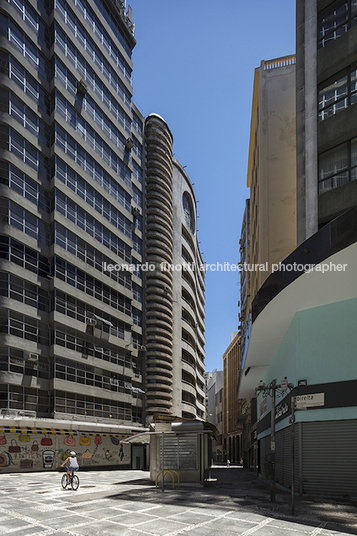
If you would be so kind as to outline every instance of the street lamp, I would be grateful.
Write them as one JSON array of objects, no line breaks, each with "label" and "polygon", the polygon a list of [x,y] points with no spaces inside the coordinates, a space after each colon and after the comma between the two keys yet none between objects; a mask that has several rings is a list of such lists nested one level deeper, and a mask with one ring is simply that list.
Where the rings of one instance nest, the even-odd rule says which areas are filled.
[{"label": "street lamp", "polygon": [[[275,454],[275,402],[277,396],[283,396],[289,388],[289,391],[293,389],[293,386],[290,382],[289,384],[286,376],[278,385],[275,378],[267,385],[261,379],[255,390],[256,396],[258,393],[262,393],[264,397],[271,396],[272,400],[271,415],[271,432],[270,445],[271,453]],[[271,474],[270,489],[271,487],[271,496],[270,498],[271,502],[275,502],[275,475],[273,470]]]}]

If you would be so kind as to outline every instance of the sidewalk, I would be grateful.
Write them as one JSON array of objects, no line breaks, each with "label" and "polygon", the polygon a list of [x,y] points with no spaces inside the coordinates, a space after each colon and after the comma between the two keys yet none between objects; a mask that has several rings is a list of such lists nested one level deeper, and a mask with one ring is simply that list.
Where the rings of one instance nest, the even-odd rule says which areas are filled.
[{"label": "sidewalk", "polygon": [[266,515],[280,515],[296,520],[318,520],[323,523],[328,523],[332,525],[339,524],[345,527],[357,529],[357,497],[351,498],[334,498],[307,496],[301,497],[295,494],[295,515],[291,516],[291,492],[275,488],[275,503],[270,503],[270,484],[261,480],[253,473],[246,469],[233,465],[229,467],[217,466],[212,469],[212,478],[217,478],[217,482],[212,487],[217,495],[229,495],[232,500],[241,506],[250,507],[257,511],[264,511]]},{"label": "sidewalk", "polygon": [[21,536],[175,536],[187,534],[191,536],[248,536],[255,534],[262,536],[330,536],[357,534],[357,509],[355,500],[333,500],[312,498],[296,498],[296,516],[290,516],[290,494],[284,491],[276,490],[276,504],[269,503],[270,488],[247,470],[234,466],[229,468],[219,467],[212,469],[212,477],[218,480],[207,487],[196,484],[184,484],[178,489],[168,482],[163,493],[150,482],[148,472],[138,471],[91,471],[79,473],[80,485],[79,491],[63,490],[60,486],[61,472],[0,474],[0,535]]}]

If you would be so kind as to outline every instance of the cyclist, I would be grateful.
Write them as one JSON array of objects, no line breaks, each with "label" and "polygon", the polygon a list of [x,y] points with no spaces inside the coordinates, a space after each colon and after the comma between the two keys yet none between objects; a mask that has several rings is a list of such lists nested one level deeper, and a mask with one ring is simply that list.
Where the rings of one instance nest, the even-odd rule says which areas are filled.
[{"label": "cyclist", "polygon": [[78,471],[79,467],[75,452],[71,451],[69,456],[61,465],[62,468],[69,460],[69,465],[67,469],[67,483],[69,483],[70,479],[70,477],[71,473],[73,478],[73,476],[75,471]]}]

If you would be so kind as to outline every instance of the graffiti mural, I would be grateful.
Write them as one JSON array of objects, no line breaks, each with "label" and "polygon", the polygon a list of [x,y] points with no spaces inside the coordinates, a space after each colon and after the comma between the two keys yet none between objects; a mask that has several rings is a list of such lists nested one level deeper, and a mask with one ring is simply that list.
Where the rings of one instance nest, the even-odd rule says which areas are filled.
[{"label": "graffiti mural", "polygon": [[33,428],[25,429],[18,429],[0,426],[0,473],[28,470],[38,471],[43,470],[55,470],[67,459],[71,451],[75,451],[80,467],[97,467],[109,465],[117,466],[122,465],[130,467],[131,463],[131,452],[130,445],[121,442],[127,436],[112,434],[104,434],[84,432],[83,433],[71,430],[37,429]]}]

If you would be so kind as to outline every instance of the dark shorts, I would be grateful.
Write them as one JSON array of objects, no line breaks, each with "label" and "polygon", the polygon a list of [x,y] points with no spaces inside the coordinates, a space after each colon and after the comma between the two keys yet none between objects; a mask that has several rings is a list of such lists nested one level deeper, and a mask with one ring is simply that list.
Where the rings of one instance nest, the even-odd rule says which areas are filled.
[{"label": "dark shorts", "polygon": [[72,467],[68,467],[67,471],[71,472],[78,471],[79,467],[75,467],[75,468]]}]

